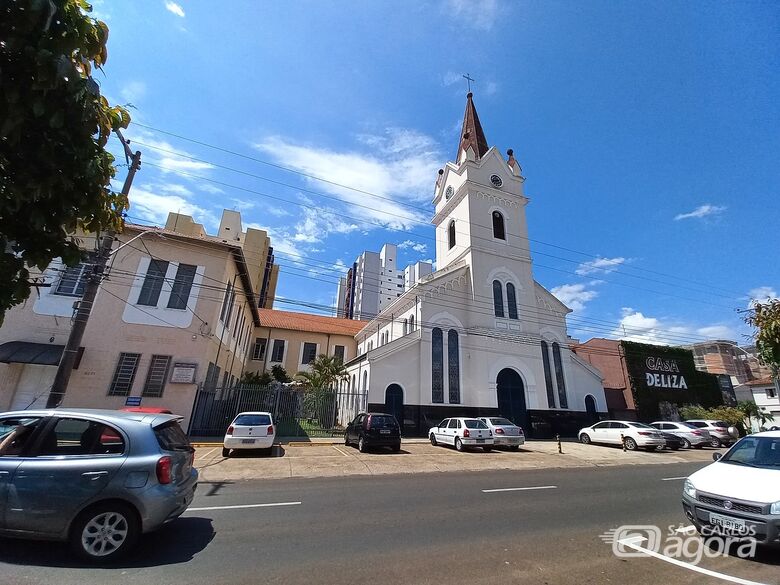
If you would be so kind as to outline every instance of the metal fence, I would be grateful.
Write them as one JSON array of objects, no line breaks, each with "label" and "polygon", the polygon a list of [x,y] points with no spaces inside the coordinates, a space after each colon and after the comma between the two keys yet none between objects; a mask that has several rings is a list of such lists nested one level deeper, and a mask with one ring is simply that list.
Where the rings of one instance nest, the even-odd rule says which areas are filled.
[{"label": "metal fence", "polygon": [[301,386],[290,387],[279,384],[268,386],[237,385],[229,388],[198,388],[188,432],[192,437],[222,437],[229,425],[239,412],[252,411],[270,412],[277,426],[277,437],[330,437],[343,435],[344,427],[357,413],[366,410],[367,399],[364,394],[315,389]]}]

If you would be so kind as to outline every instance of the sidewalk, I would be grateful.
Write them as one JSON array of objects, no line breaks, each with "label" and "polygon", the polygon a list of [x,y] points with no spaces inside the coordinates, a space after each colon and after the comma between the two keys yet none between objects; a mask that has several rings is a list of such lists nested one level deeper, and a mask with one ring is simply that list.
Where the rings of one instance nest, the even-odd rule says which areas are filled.
[{"label": "sidewalk", "polygon": [[222,443],[196,449],[195,467],[201,472],[201,481],[214,482],[302,477],[320,477],[354,475],[371,475],[512,469],[532,469],[680,463],[695,461],[707,462],[712,460],[712,449],[653,452],[624,452],[619,448],[589,445],[572,442],[563,442],[563,454],[557,453],[557,444],[553,441],[528,441],[520,451],[494,450],[487,454],[479,450],[458,452],[448,447],[433,447],[424,439],[404,440],[400,454],[381,450],[362,454],[356,449],[328,439],[301,443],[292,442],[274,446],[272,456],[262,456],[253,451],[239,452],[227,459],[222,458]]}]

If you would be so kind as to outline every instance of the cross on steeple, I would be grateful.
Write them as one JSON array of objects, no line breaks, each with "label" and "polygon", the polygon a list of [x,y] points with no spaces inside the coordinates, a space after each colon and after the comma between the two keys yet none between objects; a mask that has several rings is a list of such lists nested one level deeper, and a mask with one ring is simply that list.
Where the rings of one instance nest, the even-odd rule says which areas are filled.
[{"label": "cross on steeple", "polygon": [[468,73],[465,75],[463,75],[461,76],[467,80],[468,88],[468,92],[471,93],[471,83],[475,81],[473,78],[472,79]]}]

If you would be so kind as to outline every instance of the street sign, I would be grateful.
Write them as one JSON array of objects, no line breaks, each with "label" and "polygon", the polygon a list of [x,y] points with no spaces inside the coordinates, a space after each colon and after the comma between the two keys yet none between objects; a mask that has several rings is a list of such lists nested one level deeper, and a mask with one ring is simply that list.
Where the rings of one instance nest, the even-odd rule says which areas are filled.
[{"label": "street sign", "polygon": [[132,407],[137,407],[141,405],[142,397],[140,396],[128,396],[126,399],[125,406]]}]

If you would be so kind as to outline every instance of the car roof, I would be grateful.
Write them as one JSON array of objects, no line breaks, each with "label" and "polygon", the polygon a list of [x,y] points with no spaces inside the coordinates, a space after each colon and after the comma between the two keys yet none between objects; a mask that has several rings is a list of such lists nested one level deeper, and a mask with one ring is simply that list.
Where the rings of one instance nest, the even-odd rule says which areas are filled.
[{"label": "car roof", "polygon": [[749,436],[754,436],[772,438],[780,438],[780,431],[765,431],[761,432],[755,433]]},{"label": "car roof", "polygon": [[124,422],[134,422],[150,424],[152,426],[158,426],[166,422],[182,420],[182,416],[170,414],[153,414],[116,410],[76,408],[60,408],[51,409],[34,409],[18,411],[11,411],[0,413],[0,416],[31,416],[50,417],[55,416],[59,417],[80,416],[93,417],[120,425]]},{"label": "car roof", "polygon": [[237,414],[235,418],[242,415],[267,415],[271,416],[271,413],[266,411],[245,411]]}]

